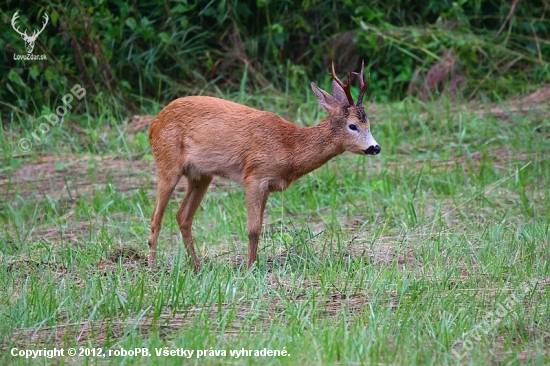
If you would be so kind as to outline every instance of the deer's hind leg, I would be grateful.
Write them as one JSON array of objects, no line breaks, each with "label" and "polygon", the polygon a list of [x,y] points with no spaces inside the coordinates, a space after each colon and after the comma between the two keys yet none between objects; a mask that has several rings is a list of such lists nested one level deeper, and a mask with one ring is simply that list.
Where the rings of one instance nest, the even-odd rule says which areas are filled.
[{"label": "deer's hind leg", "polygon": [[165,175],[159,169],[157,189],[157,194],[155,206],[151,221],[151,231],[147,241],[150,249],[149,258],[149,267],[154,268],[156,264],[156,247],[157,241],[162,225],[162,219],[171,196],[181,176],[177,173]]},{"label": "deer's hind leg", "polygon": [[212,180],[212,176],[204,175],[199,177],[187,178],[187,191],[176,217],[187,251],[193,262],[194,270],[198,271],[201,266],[200,261],[195,251],[194,245],[194,241],[192,233],[192,223],[196,212]]}]

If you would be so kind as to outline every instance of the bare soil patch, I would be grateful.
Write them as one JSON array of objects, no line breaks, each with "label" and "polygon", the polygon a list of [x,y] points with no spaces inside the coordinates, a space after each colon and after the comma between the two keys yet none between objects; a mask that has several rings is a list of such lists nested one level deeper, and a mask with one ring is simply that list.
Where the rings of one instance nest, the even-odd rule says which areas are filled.
[{"label": "bare soil patch", "polygon": [[26,161],[13,171],[0,174],[0,194],[8,201],[12,200],[15,195],[19,195],[24,199],[34,198],[40,200],[43,196],[48,196],[52,199],[73,201],[83,196],[88,196],[98,190],[104,189],[105,185],[111,182],[116,182],[116,189],[123,191],[136,189],[144,185],[153,187],[155,172],[154,163],[150,161],[126,161],[113,156],[96,157],[92,156],[78,156],[67,154],[63,155],[47,155],[31,161]]},{"label": "bare soil patch", "polygon": [[528,113],[531,113],[539,117],[546,118],[550,115],[550,87],[544,87],[525,97],[514,100],[508,101],[505,106],[499,105],[494,105],[483,109],[477,112],[477,114],[483,116],[489,114],[501,119],[510,120],[512,119],[514,115],[524,115]]},{"label": "bare soil patch", "polygon": [[[82,197],[87,197],[98,191],[102,191],[107,184],[112,184],[117,191],[130,191],[145,187],[150,191],[150,196],[155,198],[157,179],[154,161],[135,161],[125,160],[113,155],[107,155],[103,157],[67,155],[46,155],[34,160],[27,161],[10,172],[0,173],[0,195],[4,197],[6,201],[12,201],[17,194],[25,200],[31,198],[41,200],[45,195],[55,200],[68,201],[75,201]],[[211,188],[227,187],[228,183],[215,177],[211,184]],[[186,190],[186,180],[182,178],[176,187],[176,191],[182,192]]]}]

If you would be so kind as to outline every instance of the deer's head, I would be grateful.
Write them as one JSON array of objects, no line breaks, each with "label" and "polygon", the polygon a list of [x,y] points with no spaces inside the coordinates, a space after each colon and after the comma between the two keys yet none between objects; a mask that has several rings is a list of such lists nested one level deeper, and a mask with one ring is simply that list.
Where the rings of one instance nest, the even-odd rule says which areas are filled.
[{"label": "deer's head", "polygon": [[348,83],[344,84],[336,75],[334,69],[334,62],[332,65],[331,75],[333,79],[332,86],[332,95],[319,88],[314,83],[310,83],[320,105],[328,112],[335,139],[339,139],[344,150],[359,154],[376,155],[382,150],[371,133],[369,120],[362,104],[362,100],[365,92],[368,87],[370,78],[370,73],[365,81],[363,77],[364,65],[363,61],[360,73],[352,73],[359,78],[360,84],[360,91],[357,99],[357,103],[354,103],[350,90],[351,82],[350,83],[351,76],[348,72]]},{"label": "deer's head", "polygon": [[23,32],[19,31],[19,27],[16,27],[16,21],[19,16],[17,10],[16,13],[13,15],[11,23],[14,30],[19,34],[20,34],[25,43],[26,50],[28,54],[32,53],[36,40],[38,36],[44,29],[47,24],[49,19],[47,15],[48,14],[44,14],[44,20],[42,28],[38,31],[34,30],[31,36],[27,35],[27,29]]}]

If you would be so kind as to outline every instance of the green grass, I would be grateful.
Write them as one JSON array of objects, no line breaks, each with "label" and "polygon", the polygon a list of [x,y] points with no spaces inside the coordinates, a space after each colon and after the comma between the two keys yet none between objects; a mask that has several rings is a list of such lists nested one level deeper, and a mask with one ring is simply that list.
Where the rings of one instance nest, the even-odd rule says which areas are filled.
[{"label": "green grass", "polygon": [[[196,351],[188,363],[273,364],[548,364],[550,305],[548,294],[550,219],[549,107],[503,118],[478,113],[483,106],[454,106],[442,99],[432,103],[409,101],[371,107],[373,135],[382,146],[382,155],[370,158],[345,153],[292,185],[286,192],[270,195],[256,269],[246,271],[246,216],[243,189],[230,182],[216,179],[193,223],[197,247],[206,265],[197,275],[191,271],[174,216],[185,192],[176,191],[166,213],[159,241],[158,268],[152,272],[146,265],[148,228],[155,195],[155,174],[144,132],[130,134],[119,113],[108,109],[99,117],[72,115],[48,133],[42,146],[34,146],[28,154],[12,153],[19,139],[34,130],[21,116],[5,126],[0,145],[2,149],[0,223],[0,333],[2,337],[1,364],[28,364],[27,360],[9,355],[12,348],[29,350],[77,347],[100,347],[103,353],[146,347],[153,356],[65,357],[32,360],[38,364],[108,363],[117,364],[183,364],[183,357],[156,357],[155,349]],[[267,97],[265,92],[256,96],[234,95],[223,96],[274,111],[294,121],[313,124],[323,116],[310,93]],[[230,350],[287,350],[287,357],[230,357]],[[197,356],[197,350],[225,350],[228,356]],[[471,352],[461,347],[466,341],[473,341]],[[506,314],[497,311],[507,303]],[[519,302],[509,302],[512,293]],[[452,351],[465,355],[459,360]]]}]

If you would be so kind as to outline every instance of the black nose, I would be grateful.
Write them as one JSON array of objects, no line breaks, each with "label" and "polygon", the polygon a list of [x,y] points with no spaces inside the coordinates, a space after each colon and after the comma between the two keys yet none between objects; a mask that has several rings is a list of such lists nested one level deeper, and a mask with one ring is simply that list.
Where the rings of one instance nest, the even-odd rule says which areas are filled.
[{"label": "black nose", "polygon": [[376,155],[380,153],[381,149],[379,145],[374,145],[376,146],[371,146],[367,149],[362,151],[366,154],[369,155]]}]

